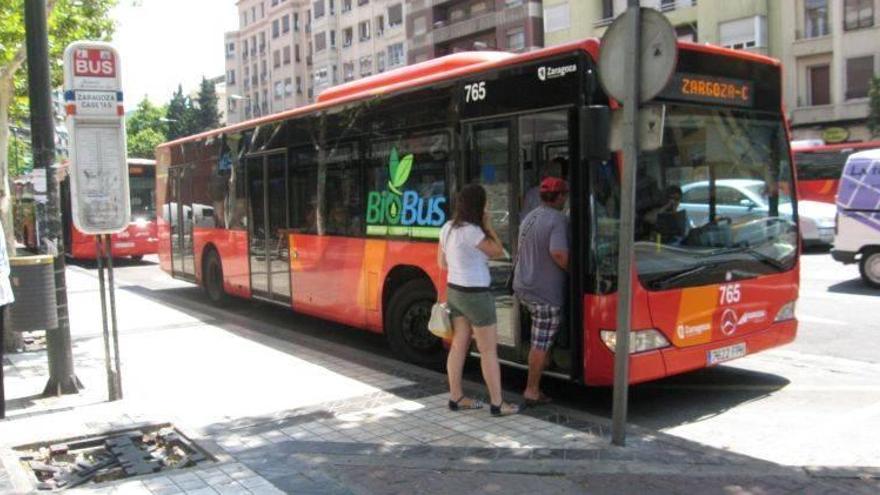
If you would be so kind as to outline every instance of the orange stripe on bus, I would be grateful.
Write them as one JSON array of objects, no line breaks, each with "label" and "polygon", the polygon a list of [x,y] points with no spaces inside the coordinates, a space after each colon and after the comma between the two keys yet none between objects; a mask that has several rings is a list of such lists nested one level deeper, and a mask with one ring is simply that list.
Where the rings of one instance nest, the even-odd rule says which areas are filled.
[{"label": "orange stripe on bus", "polygon": [[675,330],[673,334],[673,344],[677,346],[689,346],[707,343],[711,341],[712,335],[714,316],[719,296],[718,286],[686,288],[682,290]]},{"label": "orange stripe on bus", "polygon": [[371,311],[379,311],[379,299],[381,294],[380,279],[384,266],[387,249],[387,241],[383,240],[367,239],[364,244],[364,254],[362,260],[362,266],[360,279],[358,284],[357,305]]}]

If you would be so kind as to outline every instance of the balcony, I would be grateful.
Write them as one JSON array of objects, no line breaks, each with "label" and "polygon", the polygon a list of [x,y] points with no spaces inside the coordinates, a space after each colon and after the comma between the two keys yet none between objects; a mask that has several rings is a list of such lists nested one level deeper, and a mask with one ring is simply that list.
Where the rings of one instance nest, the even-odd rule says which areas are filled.
[{"label": "balcony", "polygon": [[660,0],[660,10],[663,12],[668,12],[680,9],[691,7],[697,5],[697,0]]},{"label": "balcony", "polygon": [[[512,8],[506,8],[500,11],[493,11],[485,12],[453,21],[442,21],[435,22],[433,30],[423,36],[419,36],[413,40],[414,49],[429,44],[436,44],[470,36],[485,31],[493,29],[500,25],[508,25],[526,19],[529,14],[529,2]],[[415,43],[419,40],[423,43]]]}]

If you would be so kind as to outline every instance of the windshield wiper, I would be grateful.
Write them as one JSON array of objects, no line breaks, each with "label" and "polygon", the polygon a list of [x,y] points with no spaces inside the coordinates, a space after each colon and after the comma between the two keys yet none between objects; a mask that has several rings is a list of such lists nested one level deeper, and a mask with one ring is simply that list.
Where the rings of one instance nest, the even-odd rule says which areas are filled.
[{"label": "windshield wiper", "polygon": [[716,263],[705,263],[680,271],[669,274],[651,281],[650,284],[652,288],[660,290],[665,289],[675,284],[680,281],[702,273],[717,265]]},{"label": "windshield wiper", "polygon": [[714,256],[718,255],[737,254],[742,253],[747,254],[759,261],[780,271],[784,271],[789,267],[784,263],[775,258],[748,246],[734,248],[717,251],[710,254]]}]

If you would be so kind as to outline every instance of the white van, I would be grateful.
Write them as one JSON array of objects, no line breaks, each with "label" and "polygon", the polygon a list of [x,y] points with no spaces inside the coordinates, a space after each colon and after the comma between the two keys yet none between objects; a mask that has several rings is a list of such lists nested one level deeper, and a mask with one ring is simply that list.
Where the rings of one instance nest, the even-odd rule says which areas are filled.
[{"label": "white van", "polygon": [[880,149],[872,149],[850,155],[843,170],[837,196],[837,230],[832,251],[833,258],[843,263],[859,263],[861,276],[865,283],[874,288],[880,288]]}]

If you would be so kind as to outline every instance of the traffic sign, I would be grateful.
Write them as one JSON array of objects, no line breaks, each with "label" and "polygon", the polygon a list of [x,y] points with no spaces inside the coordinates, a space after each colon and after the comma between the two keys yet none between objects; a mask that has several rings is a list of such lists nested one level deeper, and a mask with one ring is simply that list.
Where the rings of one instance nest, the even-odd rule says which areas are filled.
[{"label": "traffic sign", "polygon": [[78,229],[87,234],[111,234],[120,232],[128,226],[130,219],[130,204],[123,102],[120,69],[119,54],[110,44],[78,40],[67,47],[64,58],[64,90],[67,128],[70,136],[70,182],[72,219]]},{"label": "traffic sign", "polygon": [[[640,104],[653,98],[665,88],[673,73],[677,62],[677,42],[675,30],[663,14],[653,9],[642,7],[641,11],[640,56],[641,71],[640,92]],[[620,101],[625,101],[624,92],[626,78],[635,76],[627,73],[623,62],[628,45],[631,44],[632,35],[627,32],[628,16],[634,15],[630,9],[614,21],[602,38],[601,49],[598,65],[599,79],[606,93]]]}]

